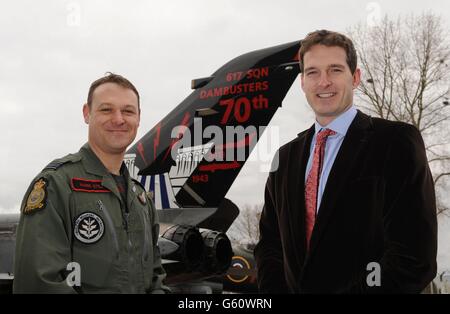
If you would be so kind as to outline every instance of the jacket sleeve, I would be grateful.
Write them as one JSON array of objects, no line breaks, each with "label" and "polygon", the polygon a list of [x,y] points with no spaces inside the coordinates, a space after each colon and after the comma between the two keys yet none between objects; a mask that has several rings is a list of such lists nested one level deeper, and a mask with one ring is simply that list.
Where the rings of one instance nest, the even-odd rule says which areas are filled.
[{"label": "jacket sleeve", "polygon": [[159,294],[170,293],[170,290],[163,282],[166,277],[166,273],[162,265],[161,256],[159,248],[157,244],[159,235],[159,223],[157,213],[152,201],[149,199],[152,211],[152,218],[153,224],[152,228],[153,250],[154,261],[153,272],[152,285],[152,289],[149,293],[155,294]]},{"label": "jacket sleeve", "polygon": [[380,280],[381,285],[369,287],[366,276],[350,288],[350,292],[359,293],[420,293],[436,275],[437,231],[436,205],[433,179],[428,164],[423,141],[419,132],[415,127],[408,125],[403,125],[398,131],[397,135],[390,149],[390,161],[386,167],[385,206],[383,210],[384,238],[384,254],[379,262],[381,273]]},{"label": "jacket sleeve", "polygon": [[16,243],[13,289],[13,293],[73,293],[77,292],[66,282],[66,277],[68,273],[66,269],[71,260],[70,244],[70,240],[66,231],[65,219],[62,213],[67,209],[56,183],[52,176],[45,176],[46,182],[44,206],[24,215],[24,209],[27,205],[27,201],[34,184],[37,180],[32,183],[25,196],[22,202],[21,209],[21,215],[17,232]]},{"label": "jacket sleeve", "polygon": [[276,172],[270,172],[265,189],[265,204],[261,215],[259,227],[260,229],[260,238],[258,243],[255,248],[254,253],[257,265],[257,277],[259,293],[285,293],[288,291],[284,273],[283,260],[283,256],[278,219],[277,209],[274,184]]}]

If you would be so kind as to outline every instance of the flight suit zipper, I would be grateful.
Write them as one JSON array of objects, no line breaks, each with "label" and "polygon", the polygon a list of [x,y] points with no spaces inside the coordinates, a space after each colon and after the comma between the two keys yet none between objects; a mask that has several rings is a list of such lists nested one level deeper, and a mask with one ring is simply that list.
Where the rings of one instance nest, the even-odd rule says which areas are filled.
[{"label": "flight suit zipper", "polygon": [[128,235],[129,221],[129,212],[125,212],[124,215],[124,228]]},{"label": "flight suit zipper", "polygon": [[137,291],[135,284],[136,279],[134,275],[135,267],[134,262],[135,264],[133,245],[131,239],[132,234],[131,233],[129,229],[129,218],[130,214],[129,211],[125,211],[124,214],[124,227],[126,232],[127,238],[127,243],[128,249],[127,247],[128,255],[128,261],[129,283],[129,293],[136,293]]},{"label": "flight suit zipper", "polygon": [[147,218],[149,218],[148,214],[144,209],[142,212],[143,219],[144,223],[144,240],[143,253],[143,257],[144,261],[147,261],[148,259],[149,250],[148,249],[149,243],[149,239],[148,235],[149,229],[148,222]]},{"label": "flight suit zipper", "polygon": [[97,203],[99,210],[104,213],[107,222],[110,230],[111,236],[113,240],[115,251],[115,256],[117,260],[119,257],[119,245],[115,228],[111,217],[110,214],[106,208],[101,200],[98,200]]},{"label": "flight suit zipper", "polygon": [[129,217],[130,213],[129,212],[125,212],[124,215],[124,226],[127,236],[128,248],[130,255],[131,256],[132,256],[133,250],[133,245],[131,239],[131,235],[129,231]]}]

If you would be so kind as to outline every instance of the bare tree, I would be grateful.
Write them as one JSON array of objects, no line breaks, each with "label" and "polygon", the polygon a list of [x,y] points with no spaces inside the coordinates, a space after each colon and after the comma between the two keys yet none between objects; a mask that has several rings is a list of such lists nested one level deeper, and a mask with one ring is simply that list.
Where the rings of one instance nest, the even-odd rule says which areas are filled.
[{"label": "bare tree", "polygon": [[248,245],[254,245],[258,242],[259,238],[259,221],[262,209],[262,205],[253,205],[253,206],[246,204],[240,211],[240,213],[238,217],[230,228],[227,234],[230,238],[231,241],[237,244]]},{"label": "bare tree", "polygon": [[359,98],[363,110],[382,118],[410,123],[417,127],[423,135],[426,146],[430,166],[433,172],[434,180],[438,194],[438,213],[442,213],[449,209],[446,191],[448,187],[446,180],[450,174],[450,108],[449,104],[450,90],[450,47],[448,31],[443,28],[442,18],[429,13],[418,16],[411,15],[394,19],[386,16],[382,19],[378,26],[371,27],[360,24],[349,30],[349,35],[353,39],[358,54],[360,67],[362,71],[362,81],[356,94]]}]

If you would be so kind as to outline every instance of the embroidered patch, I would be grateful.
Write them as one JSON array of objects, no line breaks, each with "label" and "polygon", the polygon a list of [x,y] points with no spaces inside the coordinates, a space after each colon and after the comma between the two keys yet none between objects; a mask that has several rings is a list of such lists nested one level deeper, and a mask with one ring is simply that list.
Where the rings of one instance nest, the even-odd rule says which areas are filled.
[{"label": "embroidered patch", "polygon": [[142,192],[142,193],[138,195],[138,198],[141,204],[144,205],[147,203],[146,197],[146,193],[144,192]]},{"label": "embroidered patch", "polygon": [[98,193],[109,193],[110,191],[101,185],[102,180],[91,180],[79,178],[72,178],[71,181],[71,187],[73,191],[85,192]]},{"label": "embroidered patch", "polygon": [[104,234],[104,224],[102,218],[95,214],[91,212],[87,212],[78,216],[75,222],[74,229],[74,233],[76,238],[81,242],[87,244],[92,244],[98,242]]},{"label": "embroidered patch", "polygon": [[27,199],[26,205],[22,212],[25,214],[30,214],[40,209],[41,209],[45,208],[46,204],[47,191],[46,188],[48,184],[47,180],[45,178],[41,178],[35,182],[33,188],[33,189],[30,193]]}]

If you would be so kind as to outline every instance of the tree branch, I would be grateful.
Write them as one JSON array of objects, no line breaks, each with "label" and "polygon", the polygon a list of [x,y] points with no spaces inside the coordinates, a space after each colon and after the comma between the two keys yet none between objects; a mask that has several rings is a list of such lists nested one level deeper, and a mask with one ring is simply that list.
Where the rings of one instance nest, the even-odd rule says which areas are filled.
[{"label": "tree branch", "polygon": [[450,174],[450,172],[446,172],[448,173],[442,173],[438,175],[434,181],[435,186],[436,185],[439,179],[444,178],[442,177],[449,176]]}]

